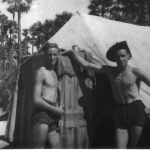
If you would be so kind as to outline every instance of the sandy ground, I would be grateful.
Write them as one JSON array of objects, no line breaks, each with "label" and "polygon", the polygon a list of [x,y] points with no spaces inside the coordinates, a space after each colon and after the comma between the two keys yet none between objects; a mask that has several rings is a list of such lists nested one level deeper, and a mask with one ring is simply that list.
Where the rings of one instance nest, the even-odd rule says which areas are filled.
[{"label": "sandy ground", "polygon": [[9,145],[9,144],[5,138],[5,133],[7,122],[8,121],[0,121],[0,149],[4,148]]}]

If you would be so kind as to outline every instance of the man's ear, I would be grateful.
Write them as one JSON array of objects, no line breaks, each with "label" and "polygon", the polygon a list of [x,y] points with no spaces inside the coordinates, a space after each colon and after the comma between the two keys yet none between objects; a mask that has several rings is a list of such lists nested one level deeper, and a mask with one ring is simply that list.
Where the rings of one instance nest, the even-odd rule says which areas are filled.
[{"label": "man's ear", "polygon": [[128,52],[128,60],[131,59],[131,56]]}]

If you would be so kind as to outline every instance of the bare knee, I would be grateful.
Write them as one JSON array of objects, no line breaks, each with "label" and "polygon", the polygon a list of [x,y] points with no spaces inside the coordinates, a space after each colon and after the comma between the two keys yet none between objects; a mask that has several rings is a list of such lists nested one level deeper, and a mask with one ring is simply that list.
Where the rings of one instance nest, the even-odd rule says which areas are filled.
[{"label": "bare knee", "polygon": [[126,149],[127,148],[128,138],[128,133],[126,129],[118,129],[120,128],[116,129],[116,148],[119,149]]},{"label": "bare knee", "polygon": [[48,142],[51,148],[54,149],[60,149],[61,147],[60,137],[59,133],[58,133],[55,131],[51,132],[48,134]]},{"label": "bare knee", "polygon": [[130,135],[129,146],[130,144],[131,148],[135,148],[135,146],[136,146],[138,142],[142,131],[142,127],[141,126],[137,126],[135,125],[131,127],[130,130]]}]

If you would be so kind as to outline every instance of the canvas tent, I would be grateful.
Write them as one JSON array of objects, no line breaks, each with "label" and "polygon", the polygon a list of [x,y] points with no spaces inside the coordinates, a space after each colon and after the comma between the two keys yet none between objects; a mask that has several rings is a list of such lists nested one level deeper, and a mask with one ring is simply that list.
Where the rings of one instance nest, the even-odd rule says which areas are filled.
[{"label": "canvas tent", "polygon": [[[95,16],[85,14],[81,14],[77,12],[49,41],[50,42],[56,42],[61,48],[70,49],[72,45],[76,44],[83,49],[84,49],[91,52],[94,60],[98,60],[101,64],[108,65],[114,65],[116,64],[111,62],[106,59],[106,53],[109,48],[117,42],[123,41],[126,40],[128,44],[131,51],[133,57],[132,58],[128,63],[134,67],[137,67],[143,70],[148,74],[150,74],[150,27],[140,26],[124,23],[110,20]],[[146,107],[150,107],[150,89],[143,82],[141,85],[140,95],[141,93],[141,98]],[[95,63],[99,63],[97,62],[95,61]]]},{"label": "canvas tent", "polygon": [[[150,37],[150,27],[142,27],[114,21],[98,17],[85,14],[81,14],[77,12],[48,42],[54,42],[58,44],[60,48],[71,49],[72,45],[77,44],[80,48],[92,53],[94,63],[107,65],[116,65],[106,59],[106,52],[111,46],[117,42],[125,40],[127,41],[130,48],[133,56],[130,62],[131,65],[142,69],[149,74],[150,73],[149,64],[150,53],[148,52],[150,48],[150,42],[148,41]],[[75,109],[67,116],[73,120],[68,120],[69,127],[67,123],[65,124],[66,128],[61,129],[62,134],[61,134],[65,144],[63,148],[73,148],[77,147],[82,148],[86,148],[89,146],[87,134],[86,129],[87,126],[85,120],[82,118],[86,116],[76,102],[78,100],[78,96],[82,96],[82,92],[86,94],[86,90],[82,91],[81,89],[77,90],[80,83],[83,84],[82,80],[78,81],[76,77],[72,79],[65,75],[62,79],[64,88],[62,93],[62,99],[65,100],[74,99],[70,100],[69,104],[67,103],[67,107],[74,106],[70,109]],[[34,72],[37,68],[36,64],[43,65],[44,61],[44,58],[40,56],[36,56],[32,59],[29,59],[24,65],[24,69],[22,66],[22,72],[20,77],[20,82],[19,86],[23,86],[22,87],[22,92],[18,98],[17,104],[16,101],[12,102],[12,108],[16,104],[18,110],[13,112],[19,112],[15,115],[10,112],[11,116],[16,116],[16,122],[15,119],[11,119],[8,121],[7,132],[7,137],[13,141],[14,132],[15,128],[18,133],[14,136],[18,139],[21,139],[19,144],[32,145],[30,143],[32,139],[30,134],[27,134],[31,131],[31,127],[29,124],[25,124],[30,120],[29,114],[34,101],[26,101],[32,99],[30,95],[26,96],[23,90],[24,87],[31,94],[31,90],[27,87],[34,85],[31,85],[34,79],[34,75],[29,78],[31,79],[27,79],[29,75],[28,72]],[[99,76],[101,77],[97,81],[97,90],[98,96],[102,98],[95,104],[99,103],[98,113],[101,112],[101,114],[98,121],[95,121],[97,127],[94,132],[94,133],[90,133],[92,138],[93,134],[97,134],[96,138],[99,138],[97,143],[103,142],[107,141],[105,145],[105,148],[108,148],[108,143],[114,139],[110,134],[107,134],[109,129],[109,133],[113,132],[110,122],[112,111],[109,110],[112,109],[111,104],[109,108],[107,103],[112,103],[112,101],[108,102],[108,98],[110,101],[109,87],[108,89],[109,84],[106,80],[106,77]],[[150,107],[150,95],[149,88],[145,84],[141,84],[141,97],[146,107]],[[89,113],[91,125],[94,124],[94,118],[90,117],[94,114],[90,114],[93,110],[89,111],[85,110]],[[82,128],[78,127],[78,123],[71,118],[76,117],[81,120],[80,124]],[[90,88],[93,87],[93,82],[87,80],[86,83]],[[93,102],[90,98],[88,105],[92,109]],[[76,89],[80,95],[77,96],[72,94]],[[102,132],[99,134],[96,133],[105,129],[106,131],[102,137]],[[73,85],[75,86],[69,89],[68,83],[70,86]],[[21,80],[28,80],[28,82],[21,82]],[[67,90],[71,91],[68,95]],[[28,140],[26,144],[24,139]],[[75,108],[79,108],[77,112]],[[89,127],[93,129],[93,126]],[[25,134],[24,131],[28,131]],[[66,134],[68,138],[66,140]],[[91,91],[92,96],[93,91]],[[74,137],[79,137],[77,139]],[[83,102],[86,104],[86,101]],[[22,95],[24,98],[22,99]],[[109,137],[110,141],[108,141]]]}]

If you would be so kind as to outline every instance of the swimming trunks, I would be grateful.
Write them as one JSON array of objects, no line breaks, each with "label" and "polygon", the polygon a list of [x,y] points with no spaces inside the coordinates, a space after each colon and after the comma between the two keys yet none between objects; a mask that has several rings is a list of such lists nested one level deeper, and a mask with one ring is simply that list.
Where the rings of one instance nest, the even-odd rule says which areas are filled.
[{"label": "swimming trunks", "polygon": [[[59,117],[55,114],[49,111],[43,109],[39,107],[35,107],[33,111],[32,119],[32,123],[34,124],[38,122],[42,122],[48,125],[49,127],[49,132],[51,132],[58,129],[56,128],[60,128],[58,126],[60,125],[58,125],[60,118],[61,117]],[[51,102],[47,101],[45,102],[47,102],[53,106],[56,106],[56,103]]]},{"label": "swimming trunks", "polygon": [[145,107],[141,100],[137,100],[131,103],[125,104],[117,104],[116,107],[115,122],[117,128],[126,129],[130,128],[133,125],[137,125],[143,127],[143,126],[145,122],[145,113],[144,109]]}]

